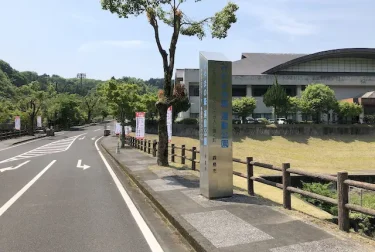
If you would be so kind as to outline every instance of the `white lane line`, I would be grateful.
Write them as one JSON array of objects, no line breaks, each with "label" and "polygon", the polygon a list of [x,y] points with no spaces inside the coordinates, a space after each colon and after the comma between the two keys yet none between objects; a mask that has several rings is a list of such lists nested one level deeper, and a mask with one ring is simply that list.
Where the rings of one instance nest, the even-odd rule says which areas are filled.
[{"label": "white lane line", "polygon": [[117,187],[125,202],[137,224],[146,240],[152,252],[163,252],[163,250],[153,234],[148,226],[131,199],[128,194],[111,167],[98,147],[97,142],[104,136],[102,136],[95,141],[95,146],[106,167],[114,181]]},{"label": "white lane line", "polygon": [[91,138],[91,140],[95,140],[96,137],[92,137],[94,138]]},{"label": "white lane line", "polygon": [[0,208],[0,217],[24,194],[45,172],[57,161],[55,160],[54,160],[48,165],[38,174],[29,182],[18,192],[9,200]]},{"label": "white lane line", "polygon": [[98,130],[94,130],[94,132],[101,130],[102,129],[96,129]]}]

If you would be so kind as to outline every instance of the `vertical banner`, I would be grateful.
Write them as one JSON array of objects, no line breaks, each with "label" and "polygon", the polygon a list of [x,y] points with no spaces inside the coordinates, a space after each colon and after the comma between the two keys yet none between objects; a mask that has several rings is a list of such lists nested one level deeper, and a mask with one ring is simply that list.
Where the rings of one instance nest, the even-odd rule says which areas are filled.
[{"label": "vertical banner", "polygon": [[42,117],[41,116],[37,116],[37,127],[40,128],[42,127]]},{"label": "vertical banner", "polygon": [[125,135],[128,136],[131,132],[131,126],[125,126]]},{"label": "vertical banner", "polygon": [[215,198],[228,197],[233,195],[233,165],[232,160],[233,156],[232,151],[232,62],[227,59],[220,53],[202,52],[200,54],[200,149],[200,191],[202,195],[210,199]]},{"label": "vertical banner", "polygon": [[17,130],[21,130],[21,121],[20,116],[15,116],[15,129]]},{"label": "vertical banner", "polygon": [[168,108],[167,113],[167,124],[168,138],[168,142],[171,142],[172,138],[172,106]]},{"label": "vertical banner", "polygon": [[115,126],[115,133],[116,135],[120,135],[122,132],[121,123],[119,123],[117,122]]},{"label": "vertical banner", "polygon": [[136,112],[136,139],[144,139],[145,135],[145,112]]}]

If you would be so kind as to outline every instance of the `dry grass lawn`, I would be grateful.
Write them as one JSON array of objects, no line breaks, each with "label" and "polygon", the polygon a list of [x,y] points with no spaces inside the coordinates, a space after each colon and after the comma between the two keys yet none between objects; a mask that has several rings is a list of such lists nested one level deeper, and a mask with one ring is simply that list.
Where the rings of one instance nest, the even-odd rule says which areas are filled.
[{"label": "dry grass lawn", "polygon": [[[346,171],[354,173],[361,173],[370,172],[375,174],[375,161],[374,154],[375,140],[370,136],[342,136],[334,138],[296,137],[263,136],[261,137],[247,137],[234,139],[233,144],[233,156],[244,160],[248,156],[253,157],[255,161],[267,163],[279,166],[283,163],[290,163],[293,168],[319,173],[334,174],[340,171]],[[292,207],[297,210],[321,219],[330,218],[333,216],[293,196],[292,203]],[[255,193],[278,203],[282,204],[282,190],[256,182],[255,185]],[[172,137],[172,143],[179,147],[184,144],[189,149],[196,146],[199,151],[199,141],[193,138],[179,137]],[[256,167],[254,169],[254,175],[281,174],[278,172]],[[240,177],[234,176],[234,184],[239,188],[246,189],[246,180]],[[246,165],[234,163],[234,170],[246,174]],[[157,135],[146,135],[146,139],[151,140],[157,139]],[[186,166],[191,166],[190,162],[186,159]],[[176,150],[176,154],[180,156],[180,150]],[[186,152],[186,156],[191,156],[191,152]],[[176,162],[180,163],[180,158],[176,157]],[[172,164],[176,168],[181,165]],[[199,160],[199,153],[196,158]]]},{"label": "dry grass lawn", "polygon": [[[345,171],[358,173],[363,172],[370,172],[375,173],[375,160],[374,156],[375,138],[368,136],[342,136],[338,138],[317,138],[311,137],[307,138],[301,137],[289,137],[271,136],[269,137],[263,137],[249,138],[247,137],[234,139],[233,144],[233,157],[244,159],[248,156],[253,157],[255,161],[267,163],[279,166],[283,163],[291,163],[290,167],[313,172],[334,174],[340,171]],[[173,137],[172,142],[177,146],[186,145],[186,149],[195,146],[199,150],[199,142],[197,139],[182,137]],[[277,172],[261,168],[255,168],[255,174],[277,174]],[[234,170],[245,173],[246,169],[245,165],[239,164],[234,164]],[[157,139],[157,135],[146,135],[146,138],[151,140]],[[180,154],[180,150],[176,150],[176,154]],[[191,156],[190,151],[185,154]],[[175,160],[179,163],[179,157]]]}]

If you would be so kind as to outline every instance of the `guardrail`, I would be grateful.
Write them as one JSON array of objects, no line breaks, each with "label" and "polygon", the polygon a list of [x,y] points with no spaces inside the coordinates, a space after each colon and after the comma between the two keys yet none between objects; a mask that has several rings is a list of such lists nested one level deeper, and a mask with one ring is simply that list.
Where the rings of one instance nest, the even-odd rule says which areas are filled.
[{"label": "guardrail", "polygon": [[[247,190],[249,195],[254,195],[254,181],[278,188],[283,191],[283,207],[291,211],[291,193],[295,193],[309,197],[329,203],[338,207],[338,225],[340,230],[348,232],[350,228],[350,224],[349,211],[355,211],[375,217],[375,210],[357,205],[349,203],[349,186],[364,189],[371,191],[375,191],[375,184],[367,183],[348,179],[348,172],[338,172],[336,176],[308,172],[296,169],[290,167],[290,163],[283,163],[280,167],[270,164],[253,161],[253,157],[246,157],[246,160],[233,158],[233,162],[246,165],[247,174],[234,171],[232,174],[247,179]],[[297,188],[291,185],[291,175],[293,174],[316,178],[336,183],[337,187],[337,199],[331,198]],[[186,164],[186,160],[190,160],[192,170],[196,170],[196,164],[200,162],[197,159],[197,153],[200,153],[195,146],[189,149],[183,144],[180,148],[174,144],[168,145],[170,152],[171,162],[176,162],[176,157],[180,158],[181,164]],[[147,139],[139,140],[134,137],[127,136],[126,141],[131,146],[156,157],[157,149],[157,140],[152,141]],[[271,170],[277,171],[282,173],[282,183],[278,183],[270,181],[258,176],[254,176],[254,167],[258,167]],[[176,150],[181,150],[181,155],[176,155]],[[191,152],[191,157],[186,156],[186,152]]]},{"label": "guardrail", "polygon": [[12,130],[14,131],[0,132],[0,141],[3,140],[14,138],[15,138],[27,135],[28,134],[27,130]]}]

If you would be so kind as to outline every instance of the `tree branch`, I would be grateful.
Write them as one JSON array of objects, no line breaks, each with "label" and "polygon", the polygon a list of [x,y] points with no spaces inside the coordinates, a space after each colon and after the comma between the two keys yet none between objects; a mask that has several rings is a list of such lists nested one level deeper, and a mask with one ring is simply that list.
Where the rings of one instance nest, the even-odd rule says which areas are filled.
[{"label": "tree branch", "polygon": [[175,8],[175,0],[174,1],[174,8],[172,9],[173,13],[173,26],[174,30],[172,36],[169,50],[170,54],[169,69],[170,73],[173,73],[174,66],[175,60],[176,44],[177,46],[178,39],[180,32],[181,22],[182,12]]},{"label": "tree branch", "polygon": [[155,12],[154,10],[150,8],[147,13],[149,20],[149,21],[151,25],[154,29],[154,34],[156,42],[159,52],[161,55],[163,59],[163,63],[164,69],[168,68],[168,61],[167,57],[168,55],[166,51],[163,48],[160,41],[159,32],[159,28],[157,20],[155,16]]}]

